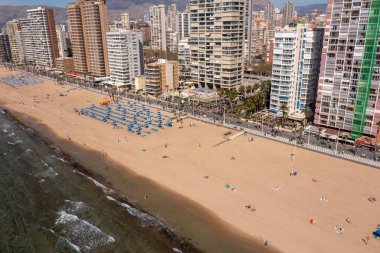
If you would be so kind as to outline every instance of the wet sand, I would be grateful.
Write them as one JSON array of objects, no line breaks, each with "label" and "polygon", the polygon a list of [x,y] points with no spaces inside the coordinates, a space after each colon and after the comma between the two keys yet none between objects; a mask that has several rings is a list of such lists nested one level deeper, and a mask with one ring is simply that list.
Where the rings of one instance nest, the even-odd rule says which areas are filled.
[{"label": "wet sand", "polygon": [[[55,86],[47,83],[15,89],[0,84],[0,89],[8,95],[0,98],[1,103],[14,113],[18,113],[25,120],[30,117],[38,124],[42,124],[51,130],[54,137],[63,140],[70,136],[71,142],[80,149],[68,149],[67,152],[76,159],[80,159],[83,147],[95,152],[107,152],[109,159],[118,164],[117,168],[99,169],[95,172],[110,181],[115,188],[123,192],[128,190],[122,175],[128,177],[128,173],[133,173],[183,197],[185,203],[195,203],[221,221],[215,226],[220,228],[218,233],[207,233],[206,237],[197,228],[196,219],[184,219],[176,205],[179,199],[175,198],[160,207],[161,199],[154,196],[156,191],[146,187],[140,188],[132,198],[148,210],[160,209],[162,217],[179,232],[192,239],[194,244],[204,250],[208,246],[205,238],[217,237],[222,234],[244,238],[243,242],[269,240],[271,248],[276,247],[285,252],[377,252],[380,242],[372,239],[367,246],[360,239],[371,234],[379,222],[380,204],[367,201],[370,196],[380,196],[380,172],[372,168],[297,148],[294,165],[289,155],[294,152],[292,146],[256,137],[252,143],[247,141],[248,136],[241,136],[232,141],[215,146],[224,140],[224,134],[229,130],[189,119],[184,121],[184,128],[180,129],[175,125],[147,138],[141,138],[122,129],[114,129],[110,126],[73,112],[73,108],[82,108],[101,101],[101,95],[67,86]],[[337,224],[346,230],[340,235],[333,230]],[[67,97],[60,97],[58,92],[70,89]],[[244,205],[251,205],[257,209],[254,213],[246,209]],[[201,213],[197,207],[189,208],[189,213]],[[299,174],[290,178],[289,172],[295,168]],[[329,200],[325,203],[319,202],[322,195]],[[40,102],[33,107],[33,95]],[[345,223],[347,216],[351,218],[352,224]],[[308,222],[313,218],[318,222],[313,225]],[[226,250],[219,246],[220,252],[236,252]],[[161,216],[160,211],[151,211],[156,215]],[[225,188],[226,184],[232,185],[229,189]],[[144,195],[149,195],[148,200],[144,199]],[[197,125],[190,128],[189,123]],[[214,247],[218,248],[218,244],[214,242]],[[164,147],[165,143],[169,144],[168,148]],[[98,164],[93,158],[92,163]],[[47,92],[51,97],[46,98]],[[165,155],[170,159],[163,159]]]}]

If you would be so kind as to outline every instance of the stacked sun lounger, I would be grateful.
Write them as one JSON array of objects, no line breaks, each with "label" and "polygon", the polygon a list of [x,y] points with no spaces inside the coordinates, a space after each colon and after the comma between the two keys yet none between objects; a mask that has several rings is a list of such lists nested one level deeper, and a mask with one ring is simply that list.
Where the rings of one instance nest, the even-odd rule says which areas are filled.
[{"label": "stacked sun lounger", "polygon": [[159,129],[162,129],[164,125],[171,127],[172,123],[171,119],[167,116],[161,114],[161,112],[154,113],[149,108],[134,101],[128,100],[125,104],[121,103],[110,105],[98,106],[94,105],[94,104],[86,108],[80,110],[80,113],[94,119],[113,126],[115,128],[121,128],[126,127],[128,131],[136,133],[138,135],[145,136],[159,131]]}]

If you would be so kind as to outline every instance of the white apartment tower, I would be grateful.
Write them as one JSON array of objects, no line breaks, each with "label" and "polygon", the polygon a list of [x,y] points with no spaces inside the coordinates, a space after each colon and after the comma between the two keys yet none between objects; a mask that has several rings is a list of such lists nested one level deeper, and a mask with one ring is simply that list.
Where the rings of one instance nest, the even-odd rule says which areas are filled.
[{"label": "white apartment tower", "polygon": [[166,29],[166,23],[165,6],[161,4],[162,5],[151,6],[149,9],[150,20],[151,30],[151,47],[153,50],[157,50],[166,51],[167,47],[166,38],[167,40]]},{"label": "white apartment tower", "polygon": [[178,13],[179,31],[179,39],[182,40],[185,38],[189,38],[190,36],[190,13],[187,8],[186,12],[182,12]]},{"label": "white apartment tower", "polygon": [[126,13],[121,14],[121,28],[126,29],[128,29],[129,31],[130,27],[130,17],[128,12],[124,12]]},{"label": "white apartment tower", "polygon": [[192,80],[196,86],[212,89],[225,88],[229,89],[238,87],[242,82],[243,77],[244,53],[244,44],[246,28],[247,3],[246,0],[234,0],[230,1],[224,0],[207,2],[203,0],[190,0],[191,30],[190,34],[191,54],[191,72]]},{"label": "white apartment tower", "polygon": [[119,31],[107,32],[107,38],[108,52],[110,75],[110,80],[111,84],[120,87],[130,86],[134,84],[135,77],[142,75],[144,71],[143,56],[143,45],[141,32],[132,30],[120,29]]},{"label": "white apartment tower", "polygon": [[27,64],[31,64],[42,67],[53,67],[55,64],[55,59],[59,57],[57,42],[57,38],[53,13],[52,9],[43,7],[37,7],[39,8],[27,10],[27,19],[20,19],[20,25],[23,43],[25,60]]},{"label": "white apartment tower", "polygon": [[184,38],[186,39],[181,40],[178,45],[178,57],[180,73],[180,79],[184,79],[186,80],[190,79],[191,76],[190,73],[191,53],[189,41],[189,38]]},{"label": "white apartment tower", "polygon": [[171,4],[168,8],[167,17],[167,25],[166,23],[167,28],[172,30],[174,32],[178,32],[179,28],[178,17],[178,12],[175,4]]},{"label": "white apartment tower", "polygon": [[64,27],[60,25],[56,25],[56,30],[58,46],[59,53],[59,57],[63,57],[61,58],[67,57],[67,51],[66,34],[67,34],[64,29]]},{"label": "white apartment tower", "polygon": [[283,105],[287,106],[289,114],[300,113],[307,108],[312,108],[315,104],[317,92],[318,79],[323,39],[323,29],[319,28],[314,28],[310,25],[299,25],[295,28],[285,28],[275,33],[274,50],[272,72],[272,79],[270,101],[270,111],[273,113],[282,114],[281,107]]}]

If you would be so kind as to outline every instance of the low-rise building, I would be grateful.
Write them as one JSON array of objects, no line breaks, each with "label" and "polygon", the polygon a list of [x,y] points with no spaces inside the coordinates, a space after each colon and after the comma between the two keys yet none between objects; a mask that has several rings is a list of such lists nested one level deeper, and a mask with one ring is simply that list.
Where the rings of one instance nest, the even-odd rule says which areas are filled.
[{"label": "low-rise building", "polygon": [[57,70],[61,71],[65,74],[67,74],[74,71],[74,61],[72,57],[60,57],[55,60],[56,64],[56,66]]},{"label": "low-rise building", "polygon": [[168,61],[160,58],[158,62],[154,63],[147,64],[145,70],[146,84],[145,88],[147,93],[152,94],[158,94],[164,92],[166,92],[177,89],[179,82],[179,65],[177,61]]}]

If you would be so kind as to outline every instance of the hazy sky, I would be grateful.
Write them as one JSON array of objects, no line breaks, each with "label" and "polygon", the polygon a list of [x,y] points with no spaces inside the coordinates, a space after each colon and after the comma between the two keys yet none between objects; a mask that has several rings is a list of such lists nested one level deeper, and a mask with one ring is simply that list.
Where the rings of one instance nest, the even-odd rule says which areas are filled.
[{"label": "hazy sky", "polygon": [[[0,6],[1,4],[18,5],[43,5],[56,6],[63,7],[67,5],[67,3],[71,2],[75,2],[75,0],[0,0]],[[326,0],[293,0],[293,2],[297,5],[306,5],[316,3],[324,3],[328,1]],[[278,7],[282,7],[283,3],[287,0],[272,0],[273,3]],[[129,0],[124,0],[127,1]]]}]

